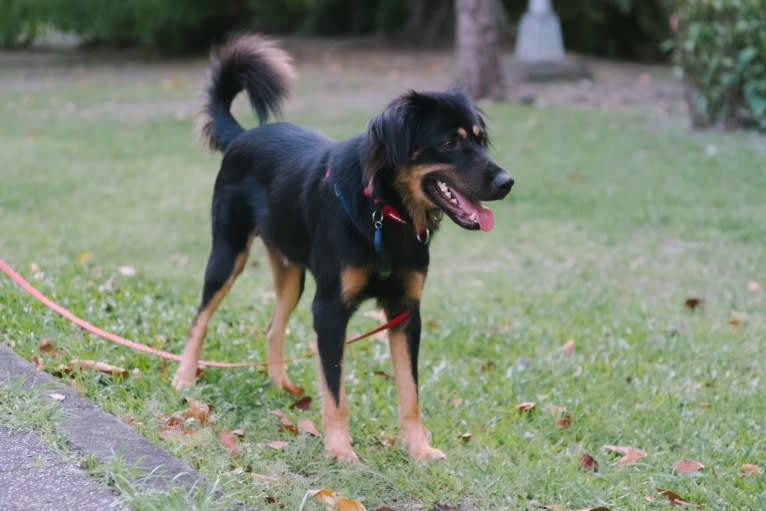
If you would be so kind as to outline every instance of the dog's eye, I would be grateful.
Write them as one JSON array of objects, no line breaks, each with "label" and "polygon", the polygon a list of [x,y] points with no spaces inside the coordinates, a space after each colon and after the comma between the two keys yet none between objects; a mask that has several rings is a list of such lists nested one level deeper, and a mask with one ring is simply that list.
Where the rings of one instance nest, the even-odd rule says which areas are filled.
[{"label": "dog's eye", "polygon": [[457,140],[453,137],[451,137],[441,143],[441,147],[446,150],[451,150],[455,149],[457,145]]}]

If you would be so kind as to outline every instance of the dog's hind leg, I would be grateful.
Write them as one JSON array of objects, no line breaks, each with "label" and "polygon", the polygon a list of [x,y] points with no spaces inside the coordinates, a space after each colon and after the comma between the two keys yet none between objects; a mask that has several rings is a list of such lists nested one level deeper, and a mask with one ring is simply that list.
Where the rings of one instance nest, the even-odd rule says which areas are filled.
[{"label": "dog's hind leg", "polygon": [[197,367],[206,333],[208,322],[219,305],[245,267],[254,233],[245,231],[243,235],[225,237],[225,233],[214,233],[213,247],[210,254],[205,274],[205,282],[201,304],[190,328],[179,366],[174,376],[172,384],[177,389],[193,384],[196,378]]},{"label": "dog's hind leg", "polygon": [[303,291],[305,276],[304,268],[290,262],[276,249],[266,245],[273,276],[273,281],[276,298],[274,309],[267,333],[268,347],[268,373],[274,384],[286,390],[296,396],[303,395],[303,389],[291,383],[286,373],[283,352],[283,346],[288,319],[298,302]]}]

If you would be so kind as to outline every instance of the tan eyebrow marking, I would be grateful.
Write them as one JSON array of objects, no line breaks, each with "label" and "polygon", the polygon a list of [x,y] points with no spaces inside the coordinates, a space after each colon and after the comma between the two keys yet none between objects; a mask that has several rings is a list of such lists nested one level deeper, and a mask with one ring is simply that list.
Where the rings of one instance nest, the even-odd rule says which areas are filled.
[{"label": "tan eyebrow marking", "polygon": [[477,137],[479,136],[481,131],[479,126],[477,125],[473,125],[472,130],[473,134]]},{"label": "tan eyebrow marking", "polygon": [[466,130],[461,127],[457,129],[457,132],[460,137],[464,139],[467,138],[467,134]]}]

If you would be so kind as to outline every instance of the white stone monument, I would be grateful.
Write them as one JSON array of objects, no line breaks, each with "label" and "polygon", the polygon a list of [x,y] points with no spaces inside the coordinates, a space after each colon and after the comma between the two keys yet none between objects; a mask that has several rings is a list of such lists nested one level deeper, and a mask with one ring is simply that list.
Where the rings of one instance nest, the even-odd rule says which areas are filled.
[{"label": "white stone monument", "polygon": [[578,79],[587,77],[587,72],[581,62],[567,57],[565,53],[560,21],[553,8],[550,0],[529,0],[527,11],[522,15],[517,35],[514,56],[514,74],[521,75],[522,80],[534,81],[539,80]]}]

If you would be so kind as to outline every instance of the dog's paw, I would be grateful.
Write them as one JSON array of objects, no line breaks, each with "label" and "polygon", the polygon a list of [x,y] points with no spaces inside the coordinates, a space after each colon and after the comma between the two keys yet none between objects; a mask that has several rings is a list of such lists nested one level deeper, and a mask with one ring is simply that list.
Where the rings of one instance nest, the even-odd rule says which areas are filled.
[{"label": "dog's paw", "polygon": [[361,462],[351,446],[351,441],[350,437],[347,433],[341,432],[337,434],[328,434],[325,438],[325,442],[326,450],[330,458],[337,462],[344,463],[357,463]]},{"label": "dog's paw", "polygon": [[183,371],[179,368],[176,372],[174,376],[172,381],[172,385],[175,389],[180,390],[187,387],[191,386],[195,383],[196,377],[196,370],[191,372],[192,373],[188,375],[189,371]]},{"label": "dog's paw", "polygon": [[410,449],[409,452],[412,457],[417,461],[421,462],[436,461],[446,459],[446,455],[440,450],[426,445],[420,447],[417,449]]}]

